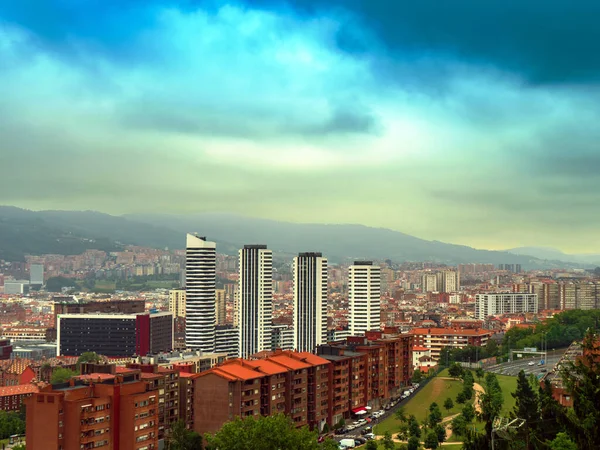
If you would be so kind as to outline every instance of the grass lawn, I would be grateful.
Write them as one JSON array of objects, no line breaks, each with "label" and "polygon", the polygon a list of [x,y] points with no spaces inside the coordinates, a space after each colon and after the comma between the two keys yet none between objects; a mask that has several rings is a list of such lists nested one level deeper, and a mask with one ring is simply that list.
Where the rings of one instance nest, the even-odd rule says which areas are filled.
[{"label": "grass lawn", "polygon": [[517,379],[516,377],[501,375],[496,375],[501,388],[504,397],[504,401],[502,410],[503,414],[507,414],[508,412],[512,411],[516,401],[511,394],[515,392],[517,384]]},{"label": "grass lawn", "polygon": [[[432,402],[437,402],[444,417],[458,413],[462,410],[463,405],[457,404],[455,401],[457,395],[462,389],[462,382],[458,381],[441,379],[436,377],[408,401],[408,403],[404,406],[406,415],[414,414],[420,422],[424,420],[429,407]],[[388,430],[394,435],[398,430],[400,422],[392,415],[379,424],[375,426],[375,433],[382,435]],[[452,398],[455,404],[453,408],[448,411],[442,406],[446,398]]]}]

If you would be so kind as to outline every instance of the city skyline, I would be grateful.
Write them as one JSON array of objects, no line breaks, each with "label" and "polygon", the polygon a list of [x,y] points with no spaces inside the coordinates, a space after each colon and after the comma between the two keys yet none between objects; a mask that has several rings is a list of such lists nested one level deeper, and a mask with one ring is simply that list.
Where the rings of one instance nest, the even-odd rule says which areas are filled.
[{"label": "city skyline", "polygon": [[492,250],[523,246],[553,246],[569,253],[600,252],[595,243],[600,157],[595,145],[598,139],[600,57],[593,46],[600,38],[595,21],[600,5],[588,0],[573,4],[532,1],[512,9],[498,0],[477,4],[461,0],[449,7],[428,1],[415,4],[302,0],[238,1],[222,7],[181,1],[117,2],[66,5],[56,0],[34,8],[26,1],[0,4],[0,127],[3,137],[0,147],[0,203],[35,209],[96,210],[111,213],[224,211],[291,222],[356,223],[401,231],[419,237]]}]

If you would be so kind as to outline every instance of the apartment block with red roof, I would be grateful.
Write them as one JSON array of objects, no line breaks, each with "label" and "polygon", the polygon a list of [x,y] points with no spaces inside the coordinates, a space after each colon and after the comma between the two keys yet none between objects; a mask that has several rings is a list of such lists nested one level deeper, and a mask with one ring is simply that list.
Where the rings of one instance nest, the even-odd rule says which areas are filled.
[{"label": "apartment block with red roof", "polygon": [[439,356],[442,349],[446,347],[453,348],[463,348],[467,346],[485,346],[488,340],[494,333],[493,331],[484,329],[439,328],[414,328],[409,332],[414,338],[414,345],[424,347],[431,349],[431,356],[435,361],[439,360]]},{"label": "apartment block with red roof", "polygon": [[39,387],[33,384],[21,385],[4,387],[0,387],[0,411],[13,412],[19,412],[26,398],[30,397],[35,393],[39,392]]}]

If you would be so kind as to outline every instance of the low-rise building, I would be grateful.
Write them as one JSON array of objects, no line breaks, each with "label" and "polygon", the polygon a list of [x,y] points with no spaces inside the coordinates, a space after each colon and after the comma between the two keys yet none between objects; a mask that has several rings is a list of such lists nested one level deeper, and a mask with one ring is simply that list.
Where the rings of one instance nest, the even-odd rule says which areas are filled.
[{"label": "low-rise building", "polygon": [[440,353],[443,348],[463,348],[469,346],[485,346],[489,338],[495,333],[491,330],[479,329],[441,328],[414,328],[409,332],[414,338],[414,345],[421,347],[425,347],[431,350],[431,356],[435,362],[439,359]]}]

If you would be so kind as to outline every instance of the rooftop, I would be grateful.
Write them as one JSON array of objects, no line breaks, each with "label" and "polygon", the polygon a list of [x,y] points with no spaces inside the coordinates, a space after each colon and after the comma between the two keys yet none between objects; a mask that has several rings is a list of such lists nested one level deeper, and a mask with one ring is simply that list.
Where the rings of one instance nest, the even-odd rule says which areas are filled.
[{"label": "rooftop", "polygon": [[10,386],[4,387],[0,387],[0,397],[7,396],[22,394],[27,394],[40,392],[38,386],[31,384],[27,384],[25,385]]}]

